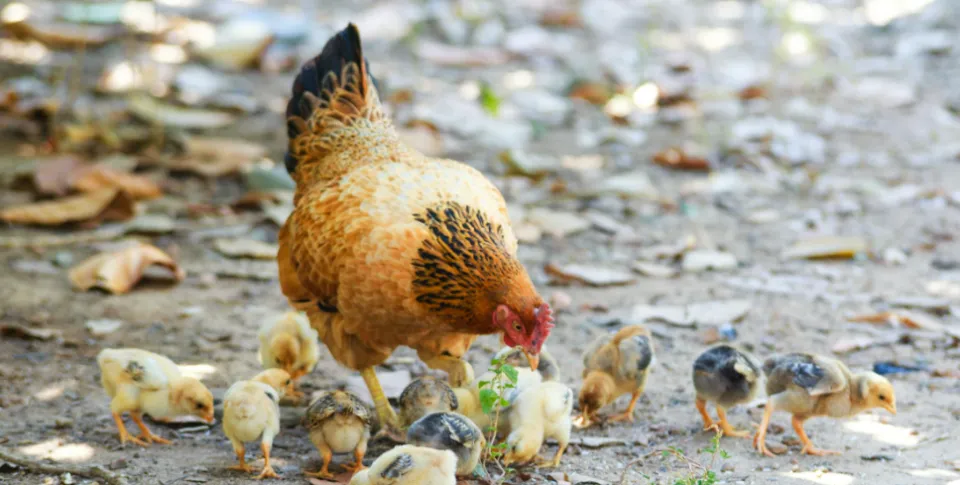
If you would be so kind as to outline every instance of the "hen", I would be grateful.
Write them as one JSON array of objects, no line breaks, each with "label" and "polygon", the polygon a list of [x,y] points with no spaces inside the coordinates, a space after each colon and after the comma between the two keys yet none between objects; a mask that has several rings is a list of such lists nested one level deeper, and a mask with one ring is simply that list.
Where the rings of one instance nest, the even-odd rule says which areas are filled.
[{"label": "hen", "polygon": [[388,403],[374,371],[399,346],[411,346],[429,367],[446,371],[454,388],[472,379],[463,356],[478,335],[500,333],[505,344],[522,348],[535,369],[541,348],[553,326],[550,308],[539,294],[516,256],[517,240],[511,229],[503,196],[477,169],[455,161],[429,158],[402,143],[383,110],[362,49],[358,29],[352,24],[329,40],[320,54],[303,66],[294,83],[286,112],[289,142],[285,163],[295,182],[294,210],[280,231],[278,261],[281,289],[292,305],[305,313],[336,361],[349,368],[359,370],[373,398],[380,422],[396,431],[399,419]]}]

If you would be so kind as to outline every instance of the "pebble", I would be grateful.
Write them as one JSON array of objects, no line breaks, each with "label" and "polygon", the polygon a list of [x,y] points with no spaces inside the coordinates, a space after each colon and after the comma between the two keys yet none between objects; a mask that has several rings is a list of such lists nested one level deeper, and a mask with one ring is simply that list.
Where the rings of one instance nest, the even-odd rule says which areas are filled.
[{"label": "pebble", "polygon": [[68,429],[74,427],[74,420],[70,418],[66,417],[56,417],[55,420],[55,429]]}]

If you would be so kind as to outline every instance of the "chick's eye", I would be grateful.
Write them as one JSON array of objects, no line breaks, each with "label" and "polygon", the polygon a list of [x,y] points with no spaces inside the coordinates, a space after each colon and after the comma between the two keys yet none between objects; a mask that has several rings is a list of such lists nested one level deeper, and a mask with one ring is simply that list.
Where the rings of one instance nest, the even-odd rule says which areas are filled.
[{"label": "chick's eye", "polygon": [[195,404],[196,409],[201,410],[205,407],[203,403],[199,403],[199,402]]},{"label": "chick's eye", "polygon": [[880,401],[886,401],[886,396],[882,394],[878,396]]}]

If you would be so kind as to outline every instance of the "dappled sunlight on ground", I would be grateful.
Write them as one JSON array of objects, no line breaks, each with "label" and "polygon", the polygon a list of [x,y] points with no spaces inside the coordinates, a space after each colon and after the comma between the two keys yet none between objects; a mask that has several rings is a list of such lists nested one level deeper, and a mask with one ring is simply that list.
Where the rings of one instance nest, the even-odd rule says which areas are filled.
[{"label": "dappled sunlight on ground", "polygon": [[[913,476],[921,478],[936,479],[955,479],[960,478],[960,473],[942,469],[930,468],[910,471],[908,473]],[[952,483],[960,485],[960,480],[955,480],[949,483]]]},{"label": "dappled sunlight on ground", "polygon": [[208,364],[197,364],[193,365],[177,365],[184,377],[190,377],[202,380],[203,379],[212,375],[218,372],[217,368]]},{"label": "dappled sunlight on ground", "polygon": [[73,388],[77,385],[75,380],[68,380],[55,383],[45,387],[33,394],[33,398],[39,401],[44,402],[55,400],[60,398],[68,388]]},{"label": "dappled sunlight on ground", "polygon": [[95,450],[90,445],[78,443],[65,444],[59,439],[52,439],[36,444],[22,447],[18,450],[24,454],[32,457],[43,458],[48,458],[55,461],[66,462],[83,462],[88,460],[93,457]]},{"label": "dappled sunlight on ground", "polygon": [[855,478],[850,475],[838,473],[814,471],[816,472],[784,473],[782,475],[786,477],[804,480],[820,485],[850,485],[855,482]]},{"label": "dappled sunlight on ground", "polygon": [[883,423],[879,421],[876,416],[866,415],[862,415],[852,420],[844,423],[845,428],[852,432],[870,435],[875,440],[885,443],[903,447],[914,447],[920,442],[921,436],[915,429]]}]

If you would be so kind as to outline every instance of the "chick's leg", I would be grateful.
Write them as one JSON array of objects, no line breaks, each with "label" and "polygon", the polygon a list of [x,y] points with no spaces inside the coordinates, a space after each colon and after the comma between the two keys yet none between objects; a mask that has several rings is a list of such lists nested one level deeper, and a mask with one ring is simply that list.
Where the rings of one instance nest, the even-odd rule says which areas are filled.
[{"label": "chick's leg", "polygon": [[241,471],[247,473],[249,473],[253,471],[251,467],[246,463],[245,458],[245,447],[243,443],[238,441],[231,440],[233,447],[239,463],[236,465],[229,467],[229,469]]},{"label": "chick's leg", "polygon": [[718,429],[718,425],[714,423],[706,408],[706,401],[705,401],[697,397],[696,402],[696,406],[702,418],[704,425],[704,431],[715,431]]},{"label": "chick's leg", "polygon": [[342,466],[349,472],[354,474],[366,468],[363,464],[363,458],[365,454],[366,450],[366,446],[362,445],[357,447],[354,452],[355,459],[355,463]]},{"label": "chick's leg", "polygon": [[321,469],[317,472],[305,472],[304,474],[309,477],[330,479],[335,478],[333,474],[329,472],[328,468],[332,460],[333,455],[332,451],[327,444],[322,442],[320,443],[316,443],[318,449],[321,454],[323,462]]},{"label": "chick's leg", "polygon": [[773,400],[768,398],[763,417],[758,430],[753,439],[753,444],[755,449],[766,456],[773,457],[776,455],[766,447],[765,439],[766,434],[774,408]]},{"label": "chick's leg", "polygon": [[255,479],[274,478],[279,478],[278,474],[274,470],[270,463],[270,458],[271,444],[267,442],[261,442],[261,449],[264,456],[264,466],[260,474]]},{"label": "chick's leg", "polygon": [[112,415],[119,432],[119,438],[122,445],[129,441],[144,447],[148,447],[149,443],[143,441],[138,438],[131,435],[126,428],[123,422],[121,415],[118,413],[113,413]]},{"label": "chick's leg", "polygon": [[728,422],[725,409],[717,404],[717,411],[719,419],[719,427],[722,431],[724,436],[728,436],[738,438],[745,438],[750,436],[749,431],[741,431],[737,430]]},{"label": "chick's leg", "polygon": [[838,451],[828,450],[824,450],[816,448],[805,432],[804,426],[803,426],[805,419],[794,415],[792,419],[792,425],[803,445],[801,453],[818,456],[833,455],[837,455],[842,454]]},{"label": "chick's leg", "polygon": [[639,389],[633,392],[633,394],[630,402],[626,410],[619,414],[610,417],[609,419],[612,421],[625,421],[634,422],[634,415],[633,415],[636,404],[643,390]]},{"label": "chick's leg", "polygon": [[142,420],[141,414],[137,412],[131,412],[131,417],[137,425],[141,431],[141,434],[139,438],[148,442],[152,443],[167,444],[171,444],[172,442],[154,434],[153,434]]}]

